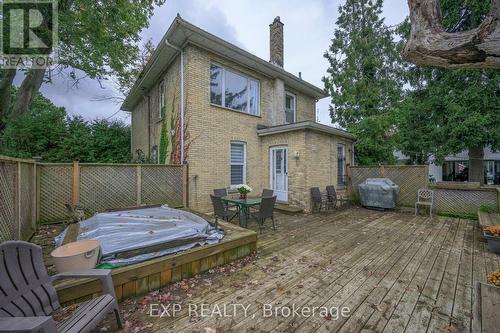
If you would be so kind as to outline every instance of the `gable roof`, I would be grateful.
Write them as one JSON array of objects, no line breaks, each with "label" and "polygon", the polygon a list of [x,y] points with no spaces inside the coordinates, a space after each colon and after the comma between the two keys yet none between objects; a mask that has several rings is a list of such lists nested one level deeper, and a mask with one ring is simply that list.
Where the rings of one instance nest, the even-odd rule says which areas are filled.
[{"label": "gable roof", "polygon": [[287,86],[300,92],[317,99],[323,98],[327,96],[324,90],[309,83],[277,66],[246,51],[184,20],[178,14],[160,42],[126,98],[121,106],[122,110],[129,111],[135,106],[140,99],[144,91],[149,90],[158,79],[166,67],[175,59],[179,52],[178,48],[183,47],[189,43],[196,45],[207,50],[272,78],[278,78],[284,81]]}]

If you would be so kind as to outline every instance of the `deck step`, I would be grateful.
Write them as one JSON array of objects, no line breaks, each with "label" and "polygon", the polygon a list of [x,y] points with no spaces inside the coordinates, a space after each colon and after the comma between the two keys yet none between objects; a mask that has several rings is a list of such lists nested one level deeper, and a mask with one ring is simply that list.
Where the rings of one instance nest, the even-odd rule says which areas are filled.
[{"label": "deck step", "polygon": [[299,207],[295,206],[291,206],[287,204],[277,203],[276,202],[275,209],[275,210],[285,214],[293,215],[302,213],[303,211],[303,209]]}]

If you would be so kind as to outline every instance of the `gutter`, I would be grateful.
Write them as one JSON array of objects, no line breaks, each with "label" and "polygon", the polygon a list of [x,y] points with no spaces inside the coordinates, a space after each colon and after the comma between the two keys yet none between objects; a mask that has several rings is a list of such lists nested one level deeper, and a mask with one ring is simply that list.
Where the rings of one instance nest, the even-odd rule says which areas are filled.
[{"label": "gutter", "polygon": [[180,58],[181,56],[180,65],[180,75],[181,81],[180,85],[181,85],[180,91],[181,99],[180,111],[181,115],[180,124],[181,137],[180,144],[180,163],[184,165],[184,107],[184,52],[183,48],[181,48],[169,43],[169,41],[165,38],[165,44],[170,47],[180,52]]}]

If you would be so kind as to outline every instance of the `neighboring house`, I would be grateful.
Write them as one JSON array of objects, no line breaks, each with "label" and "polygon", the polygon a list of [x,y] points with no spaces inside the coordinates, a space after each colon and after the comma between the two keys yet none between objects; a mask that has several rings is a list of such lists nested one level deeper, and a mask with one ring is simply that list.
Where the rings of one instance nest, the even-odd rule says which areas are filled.
[{"label": "neighboring house", "polygon": [[[429,160],[429,177],[433,178],[436,182],[447,181],[468,181],[469,177],[468,173],[469,169],[469,158],[468,149],[458,154],[446,156],[443,164],[436,164],[431,156]],[[484,180],[485,184],[491,184],[500,185],[500,152],[494,152],[488,147],[484,147]],[[397,151],[395,155],[400,162],[405,163],[408,161],[408,157]]]},{"label": "neighboring house", "polygon": [[[167,163],[179,163],[184,160],[189,166],[189,204],[191,208],[202,211],[211,211],[210,195],[215,188],[230,188],[241,183],[249,184],[257,195],[265,188],[274,189],[279,201],[310,210],[310,186],[343,185],[347,167],[353,156],[352,135],[342,130],[316,123],[316,101],[327,96],[324,90],[309,83],[283,69],[283,26],[278,16],[270,26],[270,63],[191,24],[177,16],[161,41],[144,70],[121,107],[132,114],[132,152],[135,156],[137,149],[155,158],[160,155],[159,149],[167,151]],[[162,122],[169,143],[160,147]]]}]

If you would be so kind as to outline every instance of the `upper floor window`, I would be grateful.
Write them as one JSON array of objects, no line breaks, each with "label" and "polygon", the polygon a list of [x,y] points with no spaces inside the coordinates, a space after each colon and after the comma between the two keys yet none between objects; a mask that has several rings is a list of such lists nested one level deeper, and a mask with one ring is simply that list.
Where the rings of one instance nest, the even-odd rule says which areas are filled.
[{"label": "upper floor window", "polygon": [[296,120],[296,97],[293,93],[286,92],[285,95],[285,122],[288,123],[294,123]]},{"label": "upper floor window", "polygon": [[260,113],[259,107],[260,103],[259,86],[259,81],[253,79],[220,66],[212,64],[210,70],[210,102],[227,108],[244,112],[254,115],[259,115]]},{"label": "upper floor window", "polygon": [[159,118],[162,120],[165,112],[165,90],[164,81],[161,81],[159,85]]}]

